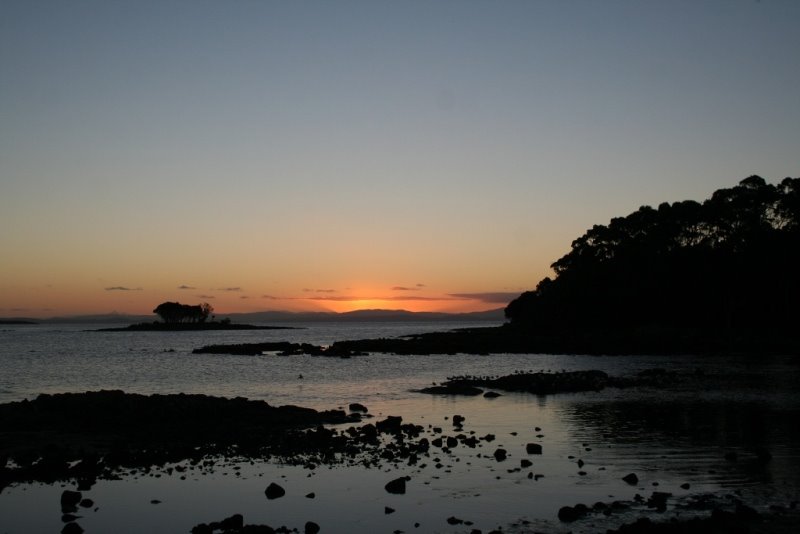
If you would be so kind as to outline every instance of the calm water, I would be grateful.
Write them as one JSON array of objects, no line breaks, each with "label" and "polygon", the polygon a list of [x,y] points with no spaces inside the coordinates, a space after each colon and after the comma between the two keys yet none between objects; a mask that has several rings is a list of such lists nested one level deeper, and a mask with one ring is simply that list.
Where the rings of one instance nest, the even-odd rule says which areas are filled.
[{"label": "calm water", "polygon": [[[468,532],[473,528],[489,529],[592,532],[616,524],[600,516],[566,526],[555,517],[559,506],[647,496],[654,490],[672,492],[676,503],[697,493],[738,491],[762,504],[797,500],[800,477],[800,387],[800,367],[789,357],[740,358],[565,356],[543,355],[370,356],[347,359],[305,357],[192,355],[191,349],[207,344],[281,340],[327,344],[340,339],[393,336],[472,325],[431,323],[315,323],[298,330],[174,333],[87,333],[94,325],[0,327],[0,403],[33,398],[40,393],[113,389],[142,393],[194,393],[262,399],[274,405],[291,404],[326,409],[361,401],[375,416],[400,415],[407,421],[439,427],[454,435],[447,419],[457,413],[466,417],[465,431],[496,434],[498,440],[480,449],[455,448],[452,456],[442,456],[442,469],[411,467],[395,470],[338,467],[313,471],[275,464],[226,462],[211,473],[174,476],[137,475],[99,483],[86,493],[97,505],[78,521],[87,532],[188,532],[196,523],[220,520],[235,513],[244,513],[245,522],[302,528],[309,519],[321,524],[323,532]],[[517,371],[602,369],[613,375],[628,375],[650,367],[703,373],[710,378],[702,388],[678,386],[665,391],[642,388],[543,397],[509,393],[497,399],[433,397],[410,392],[455,374],[496,375]],[[60,532],[59,486],[27,485],[8,488],[0,495],[0,533]],[[515,471],[529,441],[543,443],[544,451],[531,468]],[[407,495],[389,495],[382,488],[389,479],[411,475]],[[288,490],[285,498],[267,502],[262,491],[274,479]],[[773,460],[764,466],[754,461],[756,449],[769,449]],[[509,450],[509,460],[498,464],[490,454],[499,445]],[[640,484],[631,487],[619,479],[630,471],[638,473]],[[450,515],[474,522],[473,526],[447,524]],[[725,452],[737,451],[739,462],[725,461]],[[528,471],[545,476],[537,480],[527,479]],[[303,497],[311,491],[318,496],[312,500]],[[386,516],[385,505],[397,511]]]}]

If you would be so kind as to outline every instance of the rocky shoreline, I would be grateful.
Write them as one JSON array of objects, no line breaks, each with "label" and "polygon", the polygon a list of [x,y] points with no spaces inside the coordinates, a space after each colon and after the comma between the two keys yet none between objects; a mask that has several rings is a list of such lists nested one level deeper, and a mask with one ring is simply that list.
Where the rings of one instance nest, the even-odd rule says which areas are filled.
[{"label": "rocky shoreline", "polygon": [[[37,482],[66,484],[60,503],[65,533],[81,532],[80,514],[89,514],[103,495],[87,494],[98,480],[113,480],[143,474],[151,476],[203,476],[242,461],[275,462],[297,466],[311,475],[322,466],[363,467],[392,472],[375,491],[401,496],[432,478],[446,477],[459,462],[482,464],[498,477],[512,477],[521,484],[548,484],[536,465],[548,449],[545,428],[519,428],[521,445],[503,445],[503,437],[471,431],[468,418],[456,413],[423,426],[393,415],[370,420],[369,408],[355,401],[344,409],[321,411],[293,406],[272,407],[267,402],[192,395],[136,395],[113,390],[73,394],[41,395],[34,400],[0,405],[0,494],[5,486]],[[748,532],[792,532],[798,523],[797,503],[778,500],[757,507],[734,492],[687,494],[688,484],[650,488],[645,474],[628,473],[621,482],[640,492],[632,499],[585,504],[566,503],[552,512],[564,529],[602,519],[602,531],[628,533]],[[487,388],[543,395],[562,392],[595,391],[608,387],[630,387],[674,384],[681,376],[657,370],[622,379],[597,370],[555,373],[518,373],[497,377],[452,377],[440,385],[446,389],[421,392],[452,395],[460,388]],[[191,529],[194,534],[225,533],[324,532],[327,527],[310,520],[302,526],[247,524],[240,513],[215,521],[197,524]],[[442,528],[464,527],[470,533],[480,533],[473,518],[442,514]],[[285,488],[279,479],[264,483],[266,500],[280,499],[298,488]],[[525,523],[507,526],[513,532],[535,530]],[[385,514],[394,513],[397,501],[387,501]],[[577,470],[585,469],[582,458],[573,458]],[[315,499],[314,492],[303,497]],[[769,454],[760,459],[769,463]]]}]

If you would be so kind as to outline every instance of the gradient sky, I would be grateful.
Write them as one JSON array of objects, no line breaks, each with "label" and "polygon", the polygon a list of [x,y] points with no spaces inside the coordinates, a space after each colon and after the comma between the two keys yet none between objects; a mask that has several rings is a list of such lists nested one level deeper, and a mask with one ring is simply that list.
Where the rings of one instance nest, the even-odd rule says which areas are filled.
[{"label": "gradient sky", "polygon": [[411,2],[4,0],[0,3],[0,316],[46,316],[85,313],[148,313],[161,301],[210,302],[220,313],[274,309],[347,310],[361,308],[462,311],[496,308],[551,273],[549,266],[590,226],[662,201],[699,200],[754,173],[772,182],[800,174],[800,6],[797,0]]}]

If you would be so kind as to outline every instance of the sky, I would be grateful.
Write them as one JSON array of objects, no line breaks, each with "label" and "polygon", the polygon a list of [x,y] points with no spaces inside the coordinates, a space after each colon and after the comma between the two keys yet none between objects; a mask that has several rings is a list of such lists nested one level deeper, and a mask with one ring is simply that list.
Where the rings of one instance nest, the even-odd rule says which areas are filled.
[{"label": "sky", "polygon": [[586,229],[647,205],[706,197],[755,173],[772,183],[800,173],[800,6],[796,0],[423,1],[81,1],[1,0],[0,5],[0,316],[42,317],[109,312],[147,314],[161,301],[208,302],[220,313],[286,309],[343,311],[372,308],[462,312],[498,308],[551,273],[550,267]]}]

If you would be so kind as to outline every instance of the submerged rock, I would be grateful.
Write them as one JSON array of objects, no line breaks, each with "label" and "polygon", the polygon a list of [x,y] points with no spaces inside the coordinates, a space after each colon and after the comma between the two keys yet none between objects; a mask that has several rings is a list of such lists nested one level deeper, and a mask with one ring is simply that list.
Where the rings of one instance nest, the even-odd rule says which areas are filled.
[{"label": "submerged rock", "polygon": [[622,480],[631,485],[636,485],[639,481],[638,477],[635,473],[631,473],[621,478],[623,479]]}]

